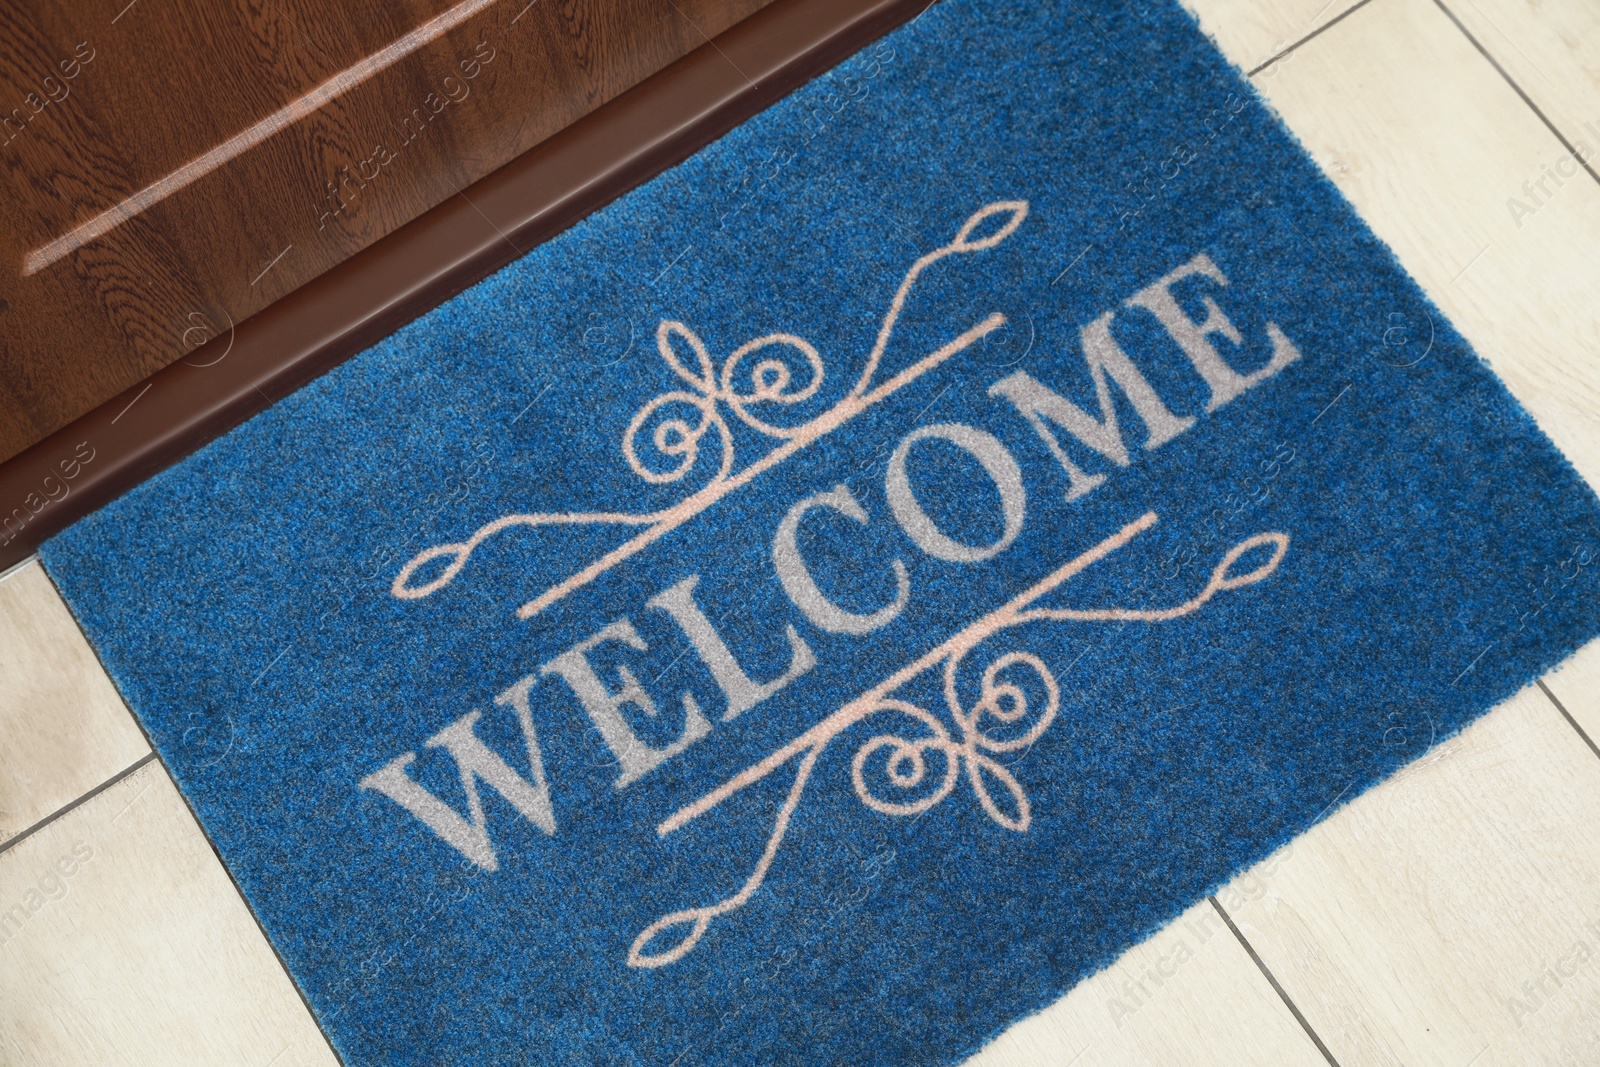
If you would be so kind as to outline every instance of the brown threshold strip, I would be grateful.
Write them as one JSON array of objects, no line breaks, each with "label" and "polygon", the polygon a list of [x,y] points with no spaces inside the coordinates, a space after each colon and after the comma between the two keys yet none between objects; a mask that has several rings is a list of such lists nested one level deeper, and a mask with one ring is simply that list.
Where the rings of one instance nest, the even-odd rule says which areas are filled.
[{"label": "brown threshold strip", "polygon": [[31,555],[45,539],[618,197],[667,168],[929,6],[930,0],[777,0],[536,147],[195,351],[0,465],[0,572]]}]

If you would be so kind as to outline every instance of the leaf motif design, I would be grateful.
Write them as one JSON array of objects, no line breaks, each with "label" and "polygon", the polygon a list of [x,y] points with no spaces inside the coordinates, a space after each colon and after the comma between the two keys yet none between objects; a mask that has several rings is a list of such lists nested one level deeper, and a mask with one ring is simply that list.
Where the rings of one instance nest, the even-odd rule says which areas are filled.
[{"label": "leaf motif design", "polygon": [[[627,962],[630,966],[642,968],[657,968],[675,962],[692,951],[709,927],[714,910],[701,908],[675,912],[653,923],[638,935],[630,948]],[[660,935],[676,927],[689,927],[675,945],[661,952],[647,953],[645,948]]]},{"label": "leaf motif design", "polygon": [[[1031,824],[1031,805],[1025,792],[1009,770],[991,758],[970,750],[967,757],[967,768],[972,788],[984,809],[991,819],[1006,829],[1018,832],[1026,832]],[[997,781],[1010,803],[1002,804],[997,802],[988,785],[989,780]]]},{"label": "leaf motif design", "polygon": [[[669,368],[694,389],[707,397],[716,394],[715,377],[711,358],[705,345],[695,332],[684,323],[674,320],[662,320],[657,327],[657,342],[658,352]],[[698,374],[689,370],[679,358],[674,338],[679,338],[688,346],[699,368]]]},{"label": "leaf motif design", "polygon": [[[959,230],[950,247],[953,252],[969,252],[985,250],[994,247],[1013,233],[1027,216],[1029,206],[1025,200],[993,202],[972,215]],[[974,239],[973,234],[996,218],[1003,218],[1001,223],[992,233]]]}]

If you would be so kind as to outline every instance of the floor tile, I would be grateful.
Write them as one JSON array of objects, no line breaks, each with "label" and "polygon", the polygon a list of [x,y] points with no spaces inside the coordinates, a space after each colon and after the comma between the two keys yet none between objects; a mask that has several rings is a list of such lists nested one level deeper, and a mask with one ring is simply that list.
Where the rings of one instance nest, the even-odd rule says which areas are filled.
[{"label": "floor tile", "polygon": [[149,752],[149,746],[41,566],[35,560],[0,581],[0,844],[107,780]]},{"label": "floor tile", "polygon": [[288,1067],[336,1063],[305,1006],[160,763],[151,763],[0,853],[0,1062],[45,1067],[219,1067]]}]

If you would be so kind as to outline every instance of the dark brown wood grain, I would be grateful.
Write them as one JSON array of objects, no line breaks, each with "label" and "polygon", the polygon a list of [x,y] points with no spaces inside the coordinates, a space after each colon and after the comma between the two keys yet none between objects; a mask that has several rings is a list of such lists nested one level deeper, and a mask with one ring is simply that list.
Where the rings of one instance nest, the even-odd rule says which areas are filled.
[{"label": "dark brown wood grain", "polygon": [[24,559],[46,538],[328,369],[674,163],[925,8],[929,0],[773,0],[769,5],[545,141],[214,339],[205,347],[150,376],[0,465],[0,571]]},{"label": "dark brown wood grain", "polygon": [[761,0],[502,0],[52,264],[27,272],[27,256],[127,197],[183,166],[454,6],[453,0],[161,0],[9,0],[0,7],[0,180],[7,222],[0,230],[0,461],[15,454],[175,361],[208,362],[231,327],[307,283],[696,48],[764,5]]}]

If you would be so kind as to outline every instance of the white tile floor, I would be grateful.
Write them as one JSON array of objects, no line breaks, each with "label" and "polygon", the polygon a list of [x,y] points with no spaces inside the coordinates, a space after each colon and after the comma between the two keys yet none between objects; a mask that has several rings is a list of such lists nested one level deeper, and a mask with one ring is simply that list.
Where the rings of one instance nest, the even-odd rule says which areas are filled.
[{"label": "white tile floor", "polygon": [[[1138,1064],[1600,1065],[1600,642],[1395,778],[1352,803],[975,1058],[982,1067]],[[1600,483],[1600,180],[1573,157],[1600,151],[1600,4],[1589,0],[1188,0],[1205,27],[1257,85],[1331,177],[1592,483]],[[193,1064],[269,1067],[336,1062],[295,989],[42,571],[33,563],[0,581],[0,1063],[11,1065]]]}]

